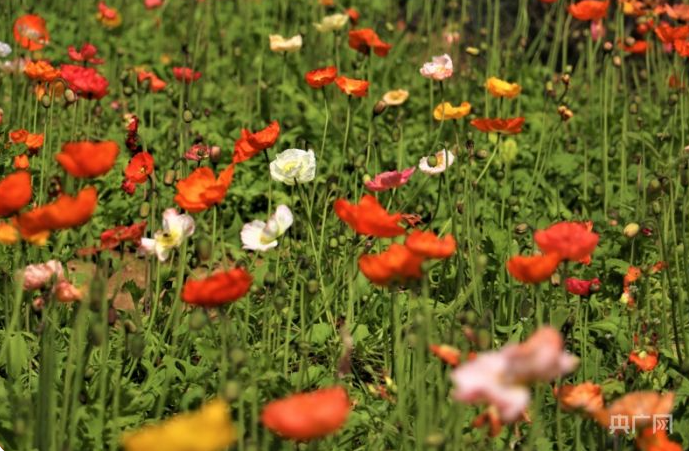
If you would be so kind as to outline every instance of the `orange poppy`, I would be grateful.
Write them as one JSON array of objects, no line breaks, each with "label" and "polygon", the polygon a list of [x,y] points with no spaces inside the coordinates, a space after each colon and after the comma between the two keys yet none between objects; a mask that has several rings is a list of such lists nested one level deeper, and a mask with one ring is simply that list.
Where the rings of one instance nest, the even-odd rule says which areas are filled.
[{"label": "orange poppy", "polygon": [[180,207],[192,213],[197,213],[205,210],[222,201],[232,181],[234,172],[234,164],[230,164],[227,168],[221,171],[217,179],[212,170],[207,167],[198,168],[187,177],[176,184],[177,191],[174,200]]},{"label": "orange poppy", "polygon": [[585,223],[575,222],[560,222],[544,230],[538,230],[534,235],[534,239],[539,248],[546,253],[556,253],[563,259],[574,261],[578,261],[584,259],[592,253],[598,244],[599,238],[598,234],[591,232]]},{"label": "orange poppy", "polygon": [[119,226],[103,231],[100,236],[100,249],[114,249],[124,242],[131,241],[137,246],[140,244],[142,236],[147,226],[146,220],[129,226]]},{"label": "orange poppy", "polygon": [[305,76],[306,81],[312,88],[317,89],[334,82],[337,75],[337,68],[333,66],[326,67],[317,69],[307,72]]},{"label": "orange poppy", "polygon": [[17,43],[22,47],[30,51],[41,50],[50,40],[45,20],[40,16],[32,14],[28,14],[20,17],[15,21],[13,28],[14,37]]},{"label": "orange poppy", "polygon": [[377,237],[392,237],[401,235],[405,233],[405,229],[398,225],[402,218],[401,213],[390,214],[383,208],[374,196],[368,194],[363,196],[358,204],[352,204],[344,199],[339,199],[334,202],[334,210],[338,217],[352,228],[356,233],[364,235],[369,235]]},{"label": "orange poppy", "polygon": [[603,408],[604,402],[601,386],[590,382],[586,382],[576,385],[564,385],[555,390],[555,394],[562,408],[567,411],[574,410],[581,410],[590,413],[595,412]]},{"label": "orange poppy", "polygon": [[556,270],[562,258],[556,253],[532,256],[516,256],[507,261],[507,270],[513,277],[522,282],[535,284],[548,280]]},{"label": "orange poppy", "polygon": [[675,40],[674,44],[674,48],[677,53],[681,56],[687,58],[685,57],[689,57],[689,41],[685,40]]},{"label": "orange poppy", "polygon": [[261,415],[261,420],[264,426],[280,436],[284,438],[302,441],[306,441],[326,436],[334,433],[342,427],[346,421],[351,408],[346,390],[341,386],[316,390],[311,392],[294,394],[282,399],[272,401],[265,406]]},{"label": "orange poppy", "polygon": [[97,205],[97,192],[95,187],[87,187],[79,192],[76,197],[63,194],[59,196],[55,202],[38,207],[28,212],[19,215],[16,219],[16,224],[22,236],[26,239],[37,236],[46,231],[72,228],[82,225],[89,221]]},{"label": "orange poppy", "polygon": [[363,97],[367,95],[369,85],[368,81],[349,78],[342,76],[340,76],[335,79],[335,83],[342,92],[348,95],[353,95],[357,97]]},{"label": "orange poppy", "polygon": [[454,254],[456,247],[456,242],[453,236],[447,235],[441,239],[432,232],[423,232],[419,230],[414,230],[406,239],[405,246],[413,252],[426,258],[433,258],[438,259],[447,258]]},{"label": "orange poppy", "polygon": [[32,194],[31,175],[25,171],[18,171],[8,175],[0,180],[0,193],[3,193],[0,197],[0,217],[8,216],[16,212],[25,206],[30,202]]},{"label": "orange poppy", "polygon": [[670,392],[663,394],[650,391],[643,391],[629,393],[614,401],[608,408],[602,409],[594,413],[594,417],[599,424],[606,428],[610,426],[611,419],[615,418],[618,424],[635,424],[636,429],[651,425],[653,415],[667,415],[673,410],[674,394]]},{"label": "orange poppy", "polygon": [[666,4],[664,12],[671,18],[675,20],[689,21],[689,5],[681,3],[673,5]]},{"label": "orange poppy", "polygon": [[627,45],[623,43],[620,44],[620,48],[624,51],[628,53],[637,54],[645,54],[648,49],[648,43],[643,40],[637,40],[631,45]]},{"label": "orange poppy", "polygon": [[450,366],[455,367],[460,364],[461,352],[460,350],[452,346],[444,344],[436,345],[438,344],[431,344],[428,349],[437,357]]},{"label": "orange poppy", "polygon": [[371,254],[362,255],[359,259],[358,266],[362,273],[373,283],[379,285],[387,285],[392,282],[399,279],[403,280],[411,278],[418,279],[422,277],[421,264],[425,261],[423,257],[414,253],[405,246],[393,242],[387,250],[377,255]]},{"label": "orange poppy", "polygon": [[94,142],[88,141],[83,141],[79,142],[70,142],[63,144],[62,151],[55,156],[55,158],[65,171],[71,175],[78,178],[91,178],[106,174],[113,166],[119,151],[119,147],[117,143],[113,141]]},{"label": "orange poppy", "polygon": [[143,151],[137,153],[132,157],[125,170],[125,177],[130,181],[137,184],[143,183],[147,181],[149,176],[153,173],[154,167],[154,159],[150,153]]},{"label": "orange poppy", "polygon": [[20,154],[22,155],[15,156],[14,159],[14,168],[19,170],[28,169],[29,167],[29,159],[27,155],[25,154]]},{"label": "orange poppy", "polygon": [[220,272],[201,280],[187,280],[183,288],[182,297],[183,301],[189,304],[197,305],[207,307],[213,307],[236,301],[247,293],[252,283],[252,276],[245,270],[240,268],[236,268],[228,271]]},{"label": "orange poppy", "polygon": [[8,223],[0,222],[0,244],[7,245],[15,244],[19,240],[19,236],[18,232],[14,226]]},{"label": "orange poppy", "polygon": [[233,163],[240,163],[245,161],[251,158],[260,152],[262,150],[254,148],[249,142],[248,139],[251,133],[248,129],[242,129],[240,132],[240,137],[235,143],[234,151],[233,156]]},{"label": "orange poppy", "polygon": [[25,142],[29,134],[27,130],[23,129],[17,129],[19,130],[14,130],[9,133],[10,140],[14,143],[16,144]]},{"label": "orange poppy", "polygon": [[149,88],[151,92],[156,93],[166,88],[167,83],[161,79],[153,72],[148,72],[144,70],[138,70],[137,73],[137,80],[139,84],[145,83],[143,82],[149,79]]},{"label": "orange poppy", "polygon": [[645,350],[641,350],[639,351],[635,350],[630,353],[629,360],[631,363],[635,364],[638,369],[643,372],[651,371],[657,366],[658,362],[658,352],[654,350],[647,351]]},{"label": "orange poppy", "polygon": [[47,61],[43,60],[37,61],[28,61],[24,69],[24,72],[29,79],[45,82],[51,82],[60,76],[60,70],[54,67]]},{"label": "orange poppy", "polygon": [[632,266],[630,266],[627,271],[623,279],[623,289],[627,291],[632,283],[633,283],[641,277],[642,273],[640,268]]},{"label": "orange poppy", "polygon": [[522,127],[526,119],[522,117],[517,117],[513,118],[502,119],[486,118],[476,118],[469,123],[480,131],[487,133],[494,132],[506,134],[517,134],[522,132]]},{"label": "orange poppy", "polygon": [[360,18],[360,14],[356,9],[352,8],[348,8],[345,12],[349,17],[349,19],[353,26],[356,26]]},{"label": "orange poppy", "polygon": [[666,44],[673,44],[677,40],[686,40],[689,36],[689,25],[686,25],[674,27],[667,23],[663,21],[653,30],[660,41]]},{"label": "orange poppy", "polygon": [[280,126],[278,121],[274,121],[263,129],[259,131],[249,134],[247,137],[248,142],[254,149],[263,150],[272,147],[278,139],[280,131]]},{"label": "orange poppy", "polygon": [[667,432],[663,429],[651,427],[647,427],[639,433],[636,439],[636,446],[641,451],[682,451],[682,446],[679,444],[670,440],[667,435]]},{"label": "orange poppy", "polygon": [[29,152],[34,154],[43,146],[44,142],[44,134],[33,134],[29,133],[26,137],[24,142]]},{"label": "orange poppy", "polygon": [[349,30],[349,46],[353,49],[366,55],[370,55],[371,49],[377,56],[385,57],[392,47],[390,44],[383,42],[374,30],[369,28]]},{"label": "orange poppy", "polygon": [[586,21],[595,21],[603,19],[607,16],[609,5],[609,1],[584,0],[577,3],[571,4],[568,8],[569,13],[577,20]]}]

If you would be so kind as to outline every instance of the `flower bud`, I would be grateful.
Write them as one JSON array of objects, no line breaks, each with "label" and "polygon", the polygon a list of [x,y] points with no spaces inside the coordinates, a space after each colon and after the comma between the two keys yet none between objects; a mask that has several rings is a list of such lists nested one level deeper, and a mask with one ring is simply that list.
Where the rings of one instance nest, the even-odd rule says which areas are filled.
[{"label": "flower bud", "polygon": [[640,229],[640,228],[639,224],[635,223],[630,223],[625,226],[623,230],[623,234],[628,238],[633,238],[639,233]]},{"label": "flower bud", "polygon": [[474,56],[478,56],[480,54],[480,50],[478,48],[474,47],[467,47],[465,50],[467,54]]},{"label": "flower bud", "polygon": [[380,100],[374,105],[373,110],[373,117],[375,117],[381,114],[386,110],[387,106],[387,105],[384,101]]},{"label": "flower bud", "polygon": [[190,123],[193,121],[194,117],[193,113],[191,110],[187,109],[183,111],[182,118],[185,123]]},{"label": "flower bud", "polygon": [[142,202],[140,206],[140,210],[139,211],[140,217],[144,218],[148,217],[148,216],[150,212],[150,204],[147,202]]},{"label": "flower bud", "polygon": [[47,95],[43,95],[41,98],[41,103],[44,108],[46,108],[46,109],[50,107],[52,102],[50,97]]},{"label": "flower bud", "polygon": [[196,331],[201,330],[208,322],[208,317],[206,311],[203,309],[195,309],[191,315],[189,319],[189,329]]},{"label": "flower bud", "polygon": [[166,171],[164,175],[163,182],[166,186],[168,186],[172,185],[175,181],[175,171],[172,169],[170,169]]},{"label": "flower bud", "polygon": [[66,102],[69,104],[76,102],[77,99],[76,94],[72,89],[68,88],[64,90],[63,96]]}]

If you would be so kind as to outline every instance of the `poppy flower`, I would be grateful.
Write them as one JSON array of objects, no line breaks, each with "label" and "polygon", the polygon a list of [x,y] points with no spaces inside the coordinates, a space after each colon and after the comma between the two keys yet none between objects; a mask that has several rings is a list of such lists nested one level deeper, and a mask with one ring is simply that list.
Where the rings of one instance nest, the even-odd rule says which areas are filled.
[{"label": "poppy flower", "polygon": [[20,17],[15,21],[13,28],[14,37],[17,43],[22,47],[30,51],[41,50],[50,40],[49,34],[47,29],[45,20],[40,16],[32,14],[28,14]]},{"label": "poppy flower", "polygon": [[557,253],[551,253],[546,255],[526,256],[515,256],[508,260],[507,265],[507,270],[513,277],[521,282],[535,284],[548,280],[556,270],[562,258]]},{"label": "poppy flower", "polygon": [[689,41],[685,40],[675,40],[674,44],[674,48],[677,53],[681,56],[685,58],[689,57]]},{"label": "poppy flower", "polygon": [[82,141],[80,142],[71,142],[65,143],[62,147],[62,151],[55,156],[55,158],[65,171],[71,175],[78,178],[91,178],[106,174],[113,166],[119,151],[119,147],[117,143],[113,141],[92,142],[90,141]]},{"label": "poppy flower", "polygon": [[270,162],[269,167],[271,178],[276,181],[291,186],[310,182],[314,180],[316,173],[316,158],[313,150],[293,149],[287,149],[276,155],[276,158]]},{"label": "poppy flower", "polygon": [[27,155],[25,154],[20,154],[22,155],[15,156],[14,159],[14,168],[18,170],[22,170],[30,168],[29,167],[29,159]]},{"label": "poppy flower", "polygon": [[143,151],[134,155],[131,159],[125,170],[125,175],[126,179],[136,184],[140,184],[146,182],[149,176],[153,173],[154,167],[154,159],[150,153]]},{"label": "poppy flower", "polygon": [[174,208],[170,208],[163,211],[162,230],[156,231],[153,238],[141,238],[138,252],[141,254],[150,254],[155,253],[161,262],[166,261],[173,249],[178,247],[189,237],[195,232],[195,223],[192,217],[187,214],[179,214]]},{"label": "poppy flower", "polygon": [[630,354],[629,361],[635,365],[640,371],[645,372],[651,371],[657,366],[658,362],[658,352],[654,350],[647,351],[645,350],[633,350]]},{"label": "poppy flower", "polygon": [[43,82],[50,82],[61,76],[60,75],[60,70],[54,67],[47,61],[43,60],[37,61],[29,61],[24,68],[25,75],[32,80]]},{"label": "poppy flower", "polygon": [[173,74],[176,79],[181,82],[188,84],[198,80],[202,76],[201,72],[194,71],[188,67],[173,67]]},{"label": "poppy flower", "polygon": [[261,420],[264,426],[283,438],[302,441],[317,439],[334,433],[342,427],[346,421],[351,408],[346,390],[339,386],[302,393],[294,394],[284,398],[270,402],[262,409]]},{"label": "poppy flower", "polygon": [[122,19],[120,12],[117,9],[109,7],[102,1],[98,5],[98,12],[96,15],[96,19],[100,22],[107,28],[111,29],[116,28],[121,25]]},{"label": "poppy flower", "polygon": [[261,149],[256,149],[249,143],[248,138],[252,132],[246,129],[242,129],[240,132],[240,137],[235,143],[234,151],[233,156],[233,163],[240,163],[245,161],[260,153]]},{"label": "poppy flower", "polygon": [[317,89],[334,82],[337,75],[337,68],[333,66],[329,66],[327,67],[321,68],[310,71],[306,73],[305,78],[306,81],[312,88]]},{"label": "poppy flower", "polygon": [[240,268],[236,268],[228,271],[220,272],[201,280],[187,280],[182,291],[182,297],[183,301],[189,304],[207,307],[216,307],[227,303],[236,301],[247,293],[252,283],[252,276],[245,270]]},{"label": "poppy flower", "polygon": [[285,233],[292,226],[294,218],[291,210],[285,205],[278,205],[274,214],[265,222],[258,219],[244,225],[240,234],[243,245],[241,248],[256,251],[266,251],[279,245],[277,239]]},{"label": "poppy flower", "polygon": [[429,345],[429,349],[434,355],[440,359],[445,363],[450,366],[455,367],[459,365],[461,356],[461,351],[455,347],[443,344],[438,345],[436,344]]},{"label": "poppy flower", "polygon": [[79,192],[75,198],[65,194],[60,195],[55,202],[38,207],[28,212],[19,215],[16,219],[16,223],[20,232],[24,238],[31,237],[45,231],[66,229],[82,225],[89,221],[97,205],[97,190],[93,187],[87,187]]},{"label": "poppy flower", "polygon": [[32,190],[31,177],[29,173],[25,171],[18,171],[8,175],[0,180],[0,193],[3,193],[0,197],[0,217],[8,216],[18,211],[30,202],[32,194]]},{"label": "poppy flower", "polygon": [[627,45],[623,43],[620,43],[620,48],[624,51],[628,53],[637,54],[645,54],[648,48],[648,43],[643,40],[637,40],[631,45]]},{"label": "poppy flower", "polygon": [[438,81],[444,80],[452,76],[453,72],[453,63],[451,57],[447,54],[439,56],[434,56],[431,62],[424,63],[424,64],[420,70],[422,76]]},{"label": "poppy flower", "polygon": [[453,164],[455,159],[454,154],[450,151],[444,149],[437,152],[433,155],[428,157],[422,157],[419,161],[418,168],[424,173],[430,175],[436,175],[444,172]]},{"label": "poppy flower", "polygon": [[74,46],[68,46],[68,55],[71,60],[77,62],[81,62],[88,63],[96,65],[102,64],[105,60],[99,58],[95,58],[97,53],[97,49],[94,45],[87,42],[82,45],[78,52]]},{"label": "poppy flower", "polygon": [[401,105],[405,103],[409,96],[409,91],[401,89],[396,90],[392,90],[387,92],[383,95],[382,100],[387,106],[397,106]]},{"label": "poppy flower", "polygon": [[357,97],[363,97],[367,95],[369,85],[368,81],[349,78],[344,76],[340,76],[335,79],[335,83],[342,92],[348,95],[353,95]]},{"label": "poppy flower", "polygon": [[344,199],[339,199],[334,202],[334,210],[338,217],[352,228],[356,233],[364,235],[369,235],[377,237],[393,237],[405,234],[405,229],[398,225],[403,216],[400,213],[390,214],[382,207],[375,197],[367,194],[363,196],[358,204],[351,204]]},{"label": "poppy flower", "polygon": [[689,5],[680,3],[674,5],[666,4],[664,12],[672,19],[677,20],[685,21],[689,21]]},{"label": "poppy flower", "polygon": [[557,253],[563,260],[578,261],[585,258],[591,254],[597,246],[599,238],[598,234],[591,232],[586,224],[579,222],[560,222],[544,230],[539,230],[535,232],[534,239],[539,248],[546,253]]},{"label": "poppy flower", "polygon": [[61,262],[54,260],[50,260],[45,263],[27,265],[23,271],[23,289],[29,291],[41,289],[50,283],[53,279],[60,280],[64,279],[64,271]]},{"label": "poppy flower", "polygon": [[383,286],[387,285],[396,280],[415,279],[420,279],[423,275],[420,265],[424,262],[424,257],[415,253],[405,246],[393,242],[387,250],[379,254],[367,254],[363,255],[359,258],[358,265],[361,271],[372,283]]},{"label": "poppy flower", "polygon": [[198,168],[187,177],[176,184],[177,193],[173,200],[182,208],[192,213],[197,213],[205,210],[222,201],[232,181],[234,173],[234,164],[230,164],[227,168],[221,171],[217,179],[212,170],[207,167]]},{"label": "poppy flower", "polygon": [[122,243],[128,241],[132,241],[134,245],[139,246],[147,224],[146,220],[129,226],[119,226],[106,230],[100,234],[100,239],[101,249],[114,249]]},{"label": "poppy flower", "polygon": [[301,49],[303,42],[302,36],[298,34],[289,38],[285,38],[280,35],[269,35],[269,43],[271,51],[278,53],[288,53],[295,52]]},{"label": "poppy flower", "polygon": [[88,99],[93,99],[97,100],[102,98],[108,93],[109,81],[94,68],[68,64],[63,64],[60,69],[62,77],[66,80],[72,90],[78,94]]},{"label": "poppy flower", "polygon": [[9,223],[4,222],[0,222],[0,244],[7,245],[15,244],[19,239],[19,234],[17,230],[14,226]]},{"label": "poppy flower", "polygon": [[29,134],[27,130],[23,129],[17,129],[19,130],[14,130],[9,133],[10,140],[14,143],[16,144],[25,142]]},{"label": "poppy flower", "polygon": [[406,184],[415,171],[417,167],[411,167],[400,171],[389,171],[378,174],[371,180],[364,182],[364,184],[368,190],[377,192],[384,191],[399,187]]},{"label": "poppy flower", "polygon": [[588,413],[593,413],[603,408],[604,402],[601,386],[590,382],[585,382],[577,385],[562,385],[555,393],[561,407],[566,411],[577,410],[581,410]]},{"label": "poppy flower", "polygon": [[405,239],[405,246],[413,252],[426,258],[441,259],[447,258],[453,255],[456,249],[456,241],[452,235],[447,235],[440,239],[434,232],[424,232],[419,230],[415,230]]},{"label": "poppy flower", "polygon": [[600,281],[597,277],[591,280],[586,280],[574,278],[567,278],[565,281],[565,286],[568,292],[575,295],[582,296],[589,296],[593,291],[597,291],[600,285]]},{"label": "poppy flower", "polygon": [[522,117],[516,117],[514,118],[501,119],[485,118],[478,118],[471,121],[470,124],[480,131],[487,133],[495,132],[505,134],[517,134],[522,132],[522,127],[526,119]]},{"label": "poppy flower", "polygon": [[491,95],[498,98],[503,97],[510,99],[514,98],[521,93],[521,86],[516,83],[510,83],[506,81],[500,79],[496,77],[490,77],[485,83],[485,88],[489,91]]},{"label": "poppy flower", "polygon": [[656,415],[666,415],[672,412],[674,400],[674,393],[670,392],[663,394],[650,391],[641,391],[639,392],[631,392],[614,401],[609,407],[602,409],[594,413],[594,417],[597,422],[604,427],[608,428],[613,417],[618,424],[635,424],[636,429],[652,425],[652,418]]},{"label": "poppy flower", "polygon": [[320,23],[315,23],[313,24],[317,31],[321,33],[325,33],[340,30],[346,25],[349,20],[349,15],[337,13],[323,17]]},{"label": "poppy flower", "polygon": [[248,135],[247,140],[252,147],[260,151],[271,147],[275,144],[280,132],[280,126],[277,120],[273,122],[263,129],[257,132]]},{"label": "poppy flower", "polygon": [[610,1],[584,0],[570,5],[569,5],[568,10],[571,16],[578,20],[585,21],[597,21],[606,18]]},{"label": "poppy flower", "polygon": [[349,8],[344,12],[348,15],[349,19],[353,26],[356,26],[360,18],[360,14],[356,9],[352,8]]},{"label": "poppy flower", "polygon": [[139,84],[143,84],[147,79],[149,83],[149,88],[151,92],[156,93],[166,88],[167,84],[164,80],[160,79],[154,72],[148,72],[144,70],[138,70],[137,73],[137,80]]},{"label": "poppy flower", "polygon": [[441,103],[434,109],[433,113],[434,119],[439,121],[459,119],[468,115],[471,111],[472,107],[470,103],[465,101],[458,106],[457,107],[453,106],[448,102]]},{"label": "poppy flower", "polygon": [[32,155],[36,154],[41,147],[43,146],[44,142],[44,134],[33,134],[29,133],[26,137],[24,143],[27,147],[27,151]]},{"label": "poppy flower", "polygon": [[679,444],[670,440],[669,439],[665,430],[661,428],[651,427],[647,427],[640,432],[637,437],[635,442],[637,447],[640,451],[682,451],[682,446]]},{"label": "poppy flower", "polygon": [[349,47],[368,56],[372,50],[377,56],[385,57],[392,47],[390,44],[383,42],[374,30],[369,28],[349,30]]}]

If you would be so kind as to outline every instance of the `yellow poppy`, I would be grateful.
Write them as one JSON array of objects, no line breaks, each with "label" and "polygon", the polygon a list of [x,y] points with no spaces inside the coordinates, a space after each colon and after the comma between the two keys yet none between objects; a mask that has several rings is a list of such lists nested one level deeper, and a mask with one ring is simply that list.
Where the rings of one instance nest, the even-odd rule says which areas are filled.
[{"label": "yellow poppy", "polygon": [[495,97],[504,97],[512,99],[519,95],[521,91],[521,86],[516,83],[510,83],[506,81],[499,79],[495,77],[492,77],[487,80],[485,84],[485,88]]},{"label": "yellow poppy", "polygon": [[434,109],[433,115],[435,119],[439,121],[446,120],[455,119],[459,119],[468,115],[471,111],[471,104],[465,101],[456,107],[447,102],[440,104]]}]

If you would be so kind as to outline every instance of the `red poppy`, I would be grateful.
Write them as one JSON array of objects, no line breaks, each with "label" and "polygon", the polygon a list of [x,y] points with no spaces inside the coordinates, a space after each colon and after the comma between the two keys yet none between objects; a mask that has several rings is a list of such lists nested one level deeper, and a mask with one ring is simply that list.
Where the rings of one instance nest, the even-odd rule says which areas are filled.
[{"label": "red poppy", "polygon": [[3,193],[0,197],[0,217],[8,216],[16,212],[25,206],[30,202],[32,194],[31,175],[25,171],[18,171],[8,175],[0,180],[0,193]]},{"label": "red poppy", "polygon": [[25,75],[32,80],[43,82],[50,82],[61,76],[60,75],[60,70],[54,67],[47,61],[43,60],[37,61],[28,61],[24,69]]},{"label": "red poppy", "polygon": [[565,281],[565,286],[568,292],[575,295],[582,296],[589,296],[592,292],[597,291],[600,285],[600,281],[597,277],[591,280],[586,280],[574,278],[567,278]]},{"label": "red poppy", "polygon": [[635,364],[638,369],[643,372],[651,371],[657,366],[658,362],[658,352],[654,350],[647,351],[645,350],[637,351],[639,350],[635,350],[630,353],[629,360],[631,363]]},{"label": "red poppy", "polygon": [[557,253],[563,260],[578,261],[584,259],[592,253],[597,246],[599,238],[598,234],[591,232],[586,224],[579,222],[560,222],[544,230],[538,230],[534,235],[534,239],[539,248],[546,253]]},{"label": "red poppy", "polygon": [[28,151],[31,155],[36,154],[39,149],[43,146],[44,142],[44,134],[34,134],[28,133],[24,142],[26,146]]},{"label": "red poppy", "polygon": [[359,259],[358,265],[362,273],[373,283],[379,285],[387,285],[396,280],[414,279],[418,279],[422,277],[421,264],[425,261],[423,257],[411,251],[405,246],[393,242],[387,250],[377,255],[371,254],[362,255]]},{"label": "red poppy", "polygon": [[363,196],[358,204],[352,204],[344,199],[339,199],[334,202],[334,210],[338,217],[347,224],[359,234],[380,237],[392,237],[401,235],[405,233],[405,229],[398,225],[402,218],[401,213],[390,214],[382,207],[375,197],[367,194]]},{"label": "red poppy", "polygon": [[154,159],[150,153],[143,151],[133,156],[125,170],[125,178],[135,184],[145,183],[153,172],[154,168]]},{"label": "red poppy", "polygon": [[69,58],[73,61],[78,62],[90,63],[95,65],[102,64],[105,60],[98,58],[94,58],[97,53],[97,48],[93,45],[87,42],[88,43],[83,44],[79,51],[76,50],[74,46],[68,46],[68,54]]},{"label": "red poppy", "polygon": [[13,28],[14,37],[17,43],[22,47],[30,51],[41,50],[50,40],[45,20],[40,16],[32,14],[28,14],[20,17],[15,21]]},{"label": "red poppy", "polygon": [[348,95],[353,95],[357,97],[363,97],[367,95],[369,85],[368,81],[349,78],[342,76],[340,76],[335,79],[335,83],[342,92]]},{"label": "red poppy", "polygon": [[19,170],[28,169],[29,167],[29,159],[27,155],[26,154],[22,154],[14,157],[14,168]]},{"label": "red poppy", "polygon": [[679,444],[670,440],[669,439],[665,430],[660,428],[656,428],[654,424],[654,427],[648,427],[642,430],[638,435],[636,439],[636,446],[641,451],[682,451],[682,446]]},{"label": "red poppy", "polygon": [[436,344],[429,345],[429,349],[431,352],[445,363],[453,367],[460,365],[461,351],[455,347],[443,344],[438,345]]},{"label": "red poppy", "polygon": [[507,261],[507,270],[513,277],[521,282],[535,284],[548,280],[556,270],[561,260],[560,256],[555,253],[532,256],[516,256]]},{"label": "red poppy", "polygon": [[628,53],[637,54],[645,54],[648,48],[648,43],[643,40],[637,40],[631,45],[627,45],[623,43],[620,43],[620,48],[624,51]]},{"label": "red poppy", "polygon": [[456,241],[452,235],[446,235],[441,239],[432,232],[423,232],[419,230],[414,230],[406,239],[405,246],[413,252],[426,258],[431,258],[440,259],[447,258],[454,254],[456,247]]},{"label": "red poppy", "polygon": [[251,158],[260,152],[262,150],[254,148],[249,142],[248,139],[251,133],[248,129],[242,129],[240,132],[240,137],[235,143],[234,151],[233,156],[233,163],[240,163],[245,161]]},{"label": "red poppy", "polygon": [[506,134],[517,134],[522,132],[522,127],[526,119],[522,117],[516,117],[514,118],[501,119],[489,118],[478,118],[471,121],[470,124],[474,127],[483,132],[488,133],[494,132]]},{"label": "red poppy", "polygon": [[68,64],[62,64],[61,69],[62,77],[67,81],[71,89],[80,95],[88,99],[100,99],[107,95],[109,84],[108,80],[103,76],[94,68]]},{"label": "red poppy", "polygon": [[188,67],[173,67],[173,73],[174,77],[179,81],[188,84],[198,80],[202,76],[201,72],[196,72],[192,69]]},{"label": "red poppy", "polygon": [[305,76],[306,81],[312,88],[317,89],[334,82],[337,75],[337,68],[333,66],[326,67],[317,69],[307,72]]},{"label": "red poppy", "polygon": [[680,26],[674,27],[667,23],[663,21],[654,29],[654,31],[659,40],[665,44],[673,44],[677,40],[686,40],[689,36],[689,25]]},{"label": "red poppy", "polygon": [[101,245],[101,249],[114,249],[122,243],[128,241],[132,241],[136,247],[139,245],[147,224],[146,220],[129,226],[118,226],[107,230],[101,233],[100,239]]},{"label": "red poppy", "polygon": [[555,395],[558,400],[561,407],[566,411],[579,410],[589,413],[593,413],[603,408],[604,402],[601,386],[590,382],[584,382],[577,385],[564,385],[557,389],[553,389]]},{"label": "red poppy", "polygon": [[353,49],[366,55],[369,55],[372,50],[377,56],[385,57],[392,47],[390,44],[383,42],[374,30],[369,28],[349,30],[349,46]]},{"label": "red poppy", "polygon": [[306,441],[326,436],[335,432],[343,426],[346,421],[351,408],[346,390],[339,386],[329,388],[325,388],[310,392],[296,394],[271,402],[264,407],[261,416],[261,420],[264,426],[280,436],[285,438],[302,441]]},{"label": "red poppy", "polygon": [[677,53],[678,54],[683,57],[689,57],[689,41],[685,40],[675,40],[674,44],[674,48]]},{"label": "red poppy", "polygon": [[167,83],[161,79],[153,72],[149,72],[142,70],[137,71],[137,79],[139,84],[143,84],[145,80],[149,80],[149,88],[151,92],[155,93],[160,91],[166,88]]},{"label": "red poppy", "polygon": [[584,0],[577,3],[571,4],[568,8],[569,13],[577,20],[586,21],[595,21],[603,19],[607,16],[609,5],[609,1]]},{"label": "red poppy", "polygon": [[250,134],[246,137],[248,142],[254,149],[263,150],[272,147],[278,139],[280,131],[280,126],[278,121],[274,121],[265,128],[259,131]]},{"label": "red poppy", "polygon": [[347,8],[346,13],[349,17],[350,23],[354,26],[356,26],[360,18],[360,14],[356,9],[352,8]]},{"label": "red poppy", "polygon": [[16,144],[25,142],[29,134],[27,130],[23,129],[17,129],[19,130],[14,130],[9,133],[10,140],[14,143]]},{"label": "red poppy", "polygon": [[216,307],[227,303],[236,301],[247,293],[252,283],[252,276],[245,270],[240,268],[236,268],[228,271],[220,272],[201,280],[187,280],[183,288],[182,297],[183,301],[189,304],[197,305],[207,307]]},{"label": "red poppy", "polygon": [[65,194],[60,195],[55,202],[41,206],[30,211],[19,215],[16,220],[19,231],[23,237],[31,237],[45,231],[53,230],[66,229],[82,225],[89,221],[97,205],[97,190],[93,187],[87,187],[79,192],[75,198]]},{"label": "red poppy", "polygon": [[113,141],[94,142],[88,141],[82,141],[80,142],[71,142],[65,143],[62,147],[62,151],[55,156],[55,158],[65,171],[71,175],[78,178],[91,178],[106,174],[113,166],[119,151],[119,147],[117,143]]},{"label": "red poppy", "polygon": [[134,154],[139,151],[138,138],[138,132],[139,120],[136,115],[129,115],[128,118],[127,130],[127,134],[125,142],[127,149]]},{"label": "red poppy", "polygon": [[234,164],[230,164],[225,170],[221,171],[217,179],[211,169],[207,167],[198,168],[187,177],[176,184],[177,193],[173,200],[182,208],[192,213],[197,213],[205,210],[222,201],[232,181],[234,172]]}]

